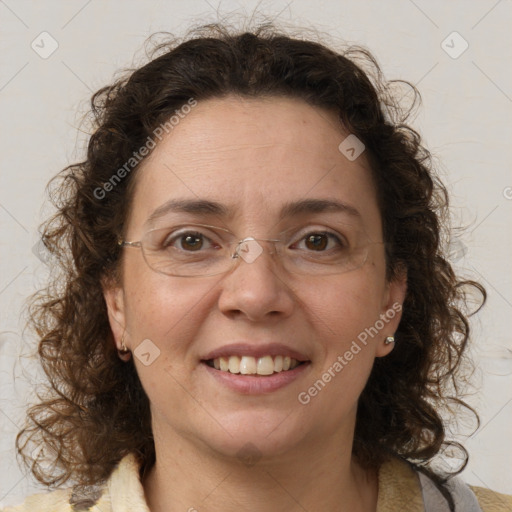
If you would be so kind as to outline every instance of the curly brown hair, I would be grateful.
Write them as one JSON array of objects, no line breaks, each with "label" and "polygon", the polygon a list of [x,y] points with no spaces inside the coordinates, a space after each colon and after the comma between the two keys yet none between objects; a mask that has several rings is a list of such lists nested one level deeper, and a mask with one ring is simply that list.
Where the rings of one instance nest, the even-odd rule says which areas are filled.
[{"label": "curly brown hair", "polygon": [[[137,69],[128,71],[92,96],[91,116],[93,127],[85,161],[66,167],[55,179],[58,185],[51,195],[58,212],[42,226],[42,238],[55,263],[51,283],[29,300],[30,321],[40,339],[38,352],[50,385],[38,404],[29,408],[27,426],[17,435],[16,448],[39,482],[58,487],[70,479],[84,486],[104,481],[124,455],[136,452],[145,470],[156,461],[148,398],[142,388],[133,361],[124,364],[117,355],[101,285],[105,279],[120,279],[118,238],[123,236],[138,165],[106,193],[98,193],[154,132],[191,98],[197,101],[234,95],[248,98],[282,96],[300,99],[311,105],[335,111],[346,128],[364,143],[376,186],[386,248],[387,278],[393,280],[404,266],[407,270],[407,290],[402,319],[396,334],[397,348],[386,358],[377,358],[366,386],[359,400],[353,454],[363,466],[376,468],[396,454],[421,468],[446,445],[458,446],[465,464],[468,454],[462,446],[449,440],[441,412],[453,401],[472,410],[462,401],[458,385],[466,381],[465,351],[469,338],[467,286],[477,288],[485,302],[485,290],[476,282],[459,280],[447,259],[443,245],[448,203],[447,191],[435,173],[429,151],[422,145],[420,135],[405,123],[420,98],[415,86],[400,80],[386,82],[374,57],[365,48],[352,46],[335,51],[320,42],[291,37],[268,22],[251,31],[239,31],[214,23],[189,32],[183,40],[169,38],[155,46],[149,62]],[[29,453],[33,441],[45,446],[55,459],[49,467]],[[413,106],[402,107],[400,99],[405,87],[414,94]]]}]

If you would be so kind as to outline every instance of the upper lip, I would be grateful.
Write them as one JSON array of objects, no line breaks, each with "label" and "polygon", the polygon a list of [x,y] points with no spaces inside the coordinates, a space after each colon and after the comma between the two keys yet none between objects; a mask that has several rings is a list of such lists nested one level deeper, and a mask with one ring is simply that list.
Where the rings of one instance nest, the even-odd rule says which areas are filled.
[{"label": "upper lip", "polygon": [[256,358],[263,357],[268,355],[273,356],[281,355],[282,356],[288,356],[301,362],[305,361],[309,361],[309,358],[295,349],[279,343],[257,344],[258,345],[244,342],[225,345],[210,352],[201,359],[206,361],[222,357],[239,356],[251,356]]}]

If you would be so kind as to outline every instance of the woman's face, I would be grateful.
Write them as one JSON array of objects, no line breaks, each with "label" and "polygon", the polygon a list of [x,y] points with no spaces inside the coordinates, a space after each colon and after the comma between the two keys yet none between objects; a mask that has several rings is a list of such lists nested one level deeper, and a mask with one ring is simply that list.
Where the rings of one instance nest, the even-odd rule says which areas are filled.
[{"label": "woman's face", "polygon": [[[182,277],[163,275],[148,266],[139,248],[124,248],[121,286],[105,290],[111,324],[118,346],[125,331],[125,345],[132,351],[140,380],[150,400],[154,433],[170,441],[180,438],[217,453],[232,456],[251,448],[263,456],[282,455],[337,435],[341,443],[351,441],[357,402],[369,375],[375,357],[385,356],[394,346],[384,344],[385,337],[396,332],[405,289],[404,281],[387,283],[383,245],[370,244],[364,265],[344,273],[301,275],[287,272],[268,251],[273,245],[264,242],[250,248],[256,258],[240,258],[229,273],[214,276]],[[342,131],[335,115],[295,99],[273,98],[250,100],[231,97],[200,102],[161,141],[139,171],[125,239],[138,242],[149,228],[202,223],[227,228],[241,239],[277,239],[282,231],[296,227],[297,237],[284,249],[311,252],[336,249],[336,239],[321,237],[309,244],[306,235],[311,232],[365,233],[371,241],[382,241],[381,220],[374,186],[364,153],[342,152],[338,146],[350,134]],[[229,213],[168,211],[148,223],[149,217],[170,200],[218,202]],[[285,205],[313,200],[337,201],[348,207],[340,210],[304,209],[282,219],[280,213]],[[254,365],[270,375],[245,375],[214,368],[213,358],[222,354],[233,372],[238,372],[237,355],[245,371],[254,372]],[[184,239],[173,243],[180,250],[214,250],[208,240]],[[280,372],[279,355],[304,361],[294,369]],[[253,252],[260,246],[264,253]]]}]

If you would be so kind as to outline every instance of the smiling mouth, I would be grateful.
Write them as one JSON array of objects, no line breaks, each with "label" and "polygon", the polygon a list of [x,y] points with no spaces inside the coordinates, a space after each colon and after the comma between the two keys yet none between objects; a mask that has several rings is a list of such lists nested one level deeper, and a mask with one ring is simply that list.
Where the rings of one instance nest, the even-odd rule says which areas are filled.
[{"label": "smiling mouth", "polygon": [[229,373],[242,375],[265,376],[270,376],[279,373],[290,371],[301,365],[308,363],[310,361],[299,361],[291,357],[278,355],[274,356],[267,355],[262,357],[257,358],[250,356],[238,356],[222,357],[201,361],[205,364],[219,371]]}]

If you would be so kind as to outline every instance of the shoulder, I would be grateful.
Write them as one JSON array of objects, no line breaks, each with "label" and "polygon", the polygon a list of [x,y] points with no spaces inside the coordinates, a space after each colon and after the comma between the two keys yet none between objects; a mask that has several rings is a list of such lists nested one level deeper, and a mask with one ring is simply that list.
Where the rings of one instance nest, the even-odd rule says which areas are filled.
[{"label": "shoulder", "polygon": [[485,488],[474,486],[470,486],[471,489],[475,494],[483,512],[508,512],[512,511],[512,495],[505,495]]},{"label": "shoulder", "polygon": [[[398,457],[393,458],[382,465],[379,471],[379,483],[378,512],[391,512],[400,509],[417,512],[424,512],[424,504],[419,474],[412,464]],[[512,496],[498,493],[485,488],[473,486],[466,486],[472,490],[483,512],[512,512]]]},{"label": "shoulder", "polygon": [[60,489],[49,492],[35,494],[27,497],[22,504],[1,509],[0,512],[75,512],[79,510],[89,510],[92,505],[98,506],[92,510],[100,510],[103,512],[110,512],[110,498],[105,486],[95,488],[95,491],[88,495],[81,494],[77,495],[71,489]]},{"label": "shoulder", "polygon": [[379,470],[378,481],[378,495],[377,512],[396,512],[396,510],[406,510],[409,512],[424,512],[422,495],[417,474],[409,463],[397,457],[395,457],[382,464]]},{"label": "shoulder", "polygon": [[[145,507],[143,489],[138,476],[139,463],[133,454],[129,454],[121,460],[105,483],[83,488],[79,491],[72,488],[54,490],[50,492],[34,494],[26,498],[22,504],[1,509],[0,512],[74,512],[80,510],[101,510],[101,512],[111,512],[115,510],[145,512],[149,510]],[[136,505],[136,507],[127,507],[127,503]]]},{"label": "shoulder", "polygon": [[15,506],[10,506],[0,510],[0,512],[68,512],[72,511],[71,506],[69,502],[71,494],[71,489],[67,489],[63,490],[56,490],[51,492],[34,494],[26,498],[22,504]]}]

